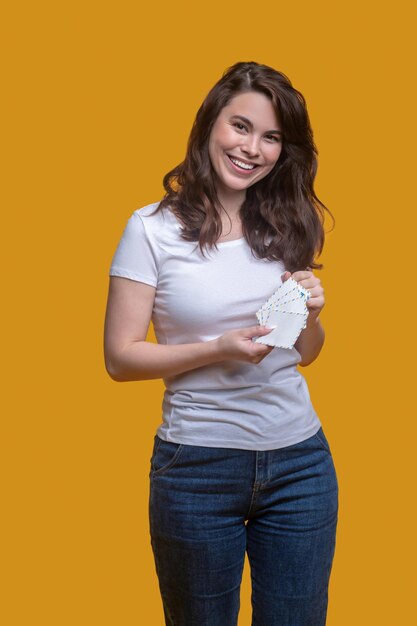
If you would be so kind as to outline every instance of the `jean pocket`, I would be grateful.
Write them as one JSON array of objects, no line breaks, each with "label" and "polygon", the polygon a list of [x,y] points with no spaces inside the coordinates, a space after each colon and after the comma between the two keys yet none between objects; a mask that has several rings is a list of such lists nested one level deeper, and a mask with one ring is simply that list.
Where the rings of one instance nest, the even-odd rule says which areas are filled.
[{"label": "jean pocket", "polygon": [[155,440],[154,448],[151,460],[151,476],[155,476],[164,473],[169,469],[174,466],[179,458],[185,445],[163,440],[156,435]]},{"label": "jean pocket", "polygon": [[320,428],[314,436],[320,443],[323,448],[329,453],[331,454],[331,452],[329,444],[322,428],[321,426]]}]

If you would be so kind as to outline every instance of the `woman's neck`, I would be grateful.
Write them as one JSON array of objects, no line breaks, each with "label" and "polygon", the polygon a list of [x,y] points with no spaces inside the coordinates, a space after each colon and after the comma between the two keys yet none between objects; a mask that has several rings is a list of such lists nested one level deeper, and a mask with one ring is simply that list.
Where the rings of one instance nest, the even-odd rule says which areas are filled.
[{"label": "woman's neck", "polygon": [[227,214],[233,221],[238,215],[241,207],[245,199],[246,195],[246,189],[240,190],[235,190],[223,187],[219,187],[217,190],[217,195],[220,203],[224,210],[222,210],[222,216],[223,218],[224,212],[227,213],[226,218],[227,220]]},{"label": "woman's neck", "polygon": [[220,212],[220,216],[222,224],[222,233],[219,240],[231,240],[241,238],[243,234],[241,221],[239,213],[241,205],[230,206],[222,203],[223,207]]}]

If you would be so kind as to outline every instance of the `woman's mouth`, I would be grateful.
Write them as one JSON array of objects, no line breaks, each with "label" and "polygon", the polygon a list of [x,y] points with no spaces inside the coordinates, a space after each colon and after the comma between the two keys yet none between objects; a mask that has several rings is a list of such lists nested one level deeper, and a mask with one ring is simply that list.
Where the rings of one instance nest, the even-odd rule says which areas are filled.
[{"label": "woman's mouth", "polygon": [[255,164],[251,164],[247,163],[229,155],[227,155],[234,168],[241,173],[248,173],[254,170],[259,165]]}]

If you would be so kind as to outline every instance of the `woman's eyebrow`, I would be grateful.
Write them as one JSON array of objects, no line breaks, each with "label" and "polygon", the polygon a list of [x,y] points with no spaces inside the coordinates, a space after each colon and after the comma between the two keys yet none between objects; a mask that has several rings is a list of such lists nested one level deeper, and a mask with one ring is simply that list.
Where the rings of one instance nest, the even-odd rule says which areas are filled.
[{"label": "woman's eyebrow", "polygon": [[[243,121],[245,123],[251,128],[253,128],[253,125],[251,121],[247,118],[241,115],[234,115],[229,119],[239,119]],[[281,131],[277,129],[273,129],[273,130],[266,131],[267,133],[272,134],[272,133],[282,135]]]}]

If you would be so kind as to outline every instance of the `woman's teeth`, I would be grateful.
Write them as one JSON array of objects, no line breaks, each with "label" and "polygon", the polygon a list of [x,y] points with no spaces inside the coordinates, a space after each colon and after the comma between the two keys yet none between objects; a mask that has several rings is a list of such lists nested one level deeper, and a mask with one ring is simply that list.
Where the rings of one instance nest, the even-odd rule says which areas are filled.
[{"label": "woman's teeth", "polygon": [[247,170],[251,170],[255,168],[255,165],[253,164],[248,164],[240,161],[229,156],[229,158],[234,164],[243,169]]}]

